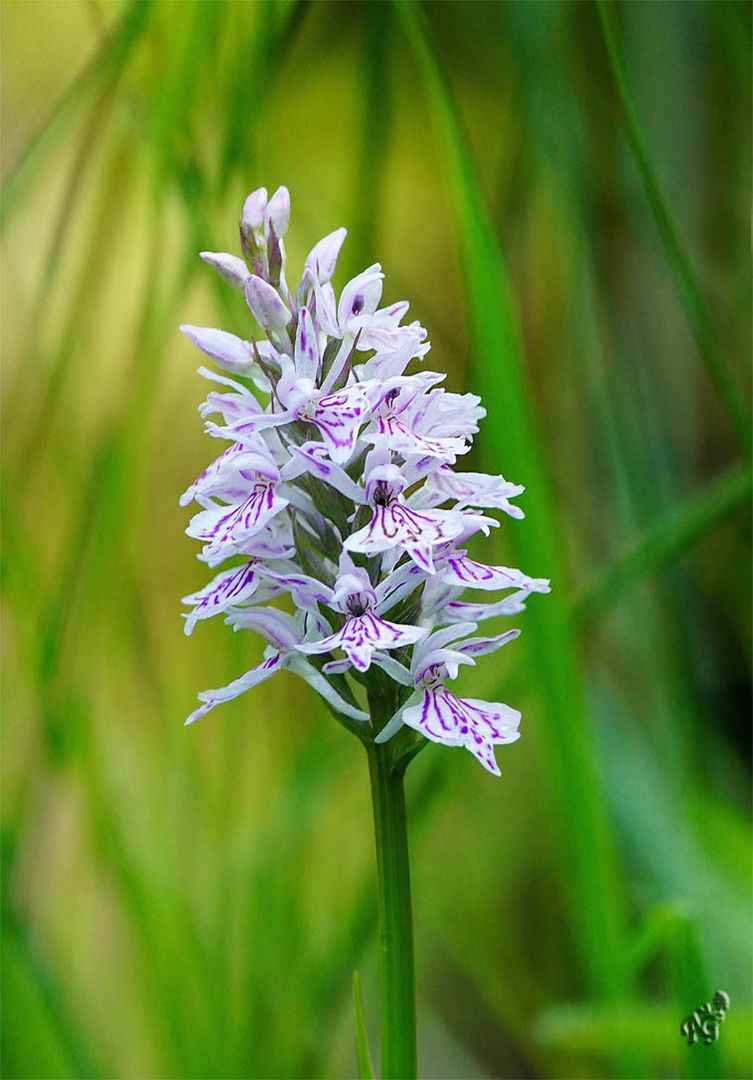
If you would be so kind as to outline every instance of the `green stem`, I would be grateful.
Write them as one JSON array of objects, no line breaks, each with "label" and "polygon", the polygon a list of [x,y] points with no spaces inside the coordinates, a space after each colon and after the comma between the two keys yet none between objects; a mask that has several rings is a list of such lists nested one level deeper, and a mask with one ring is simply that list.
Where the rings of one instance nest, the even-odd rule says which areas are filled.
[{"label": "green stem", "polygon": [[384,745],[367,744],[371,785],[376,846],[378,890],[380,985],[381,991],[381,1075],[384,1080],[411,1080],[417,1076],[414,957],[410,878],[403,768],[396,768],[392,760],[392,749],[389,743]]}]

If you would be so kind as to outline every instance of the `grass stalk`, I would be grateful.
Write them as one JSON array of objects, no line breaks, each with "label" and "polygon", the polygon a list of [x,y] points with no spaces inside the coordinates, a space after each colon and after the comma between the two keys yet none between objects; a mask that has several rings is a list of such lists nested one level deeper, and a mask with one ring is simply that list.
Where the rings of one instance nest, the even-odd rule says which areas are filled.
[{"label": "grass stalk", "polygon": [[567,620],[566,581],[561,566],[560,529],[549,490],[540,437],[534,426],[506,264],[482,201],[466,140],[446,78],[418,5],[396,0],[397,9],[424,74],[429,102],[441,144],[454,204],[458,210],[458,229],[466,288],[477,387],[487,402],[504,403],[501,424],[486,424],[486,468],[495,473],[504,463],[511,477],[526,476],[526,508],[536,528],[521,527],[512,533],[521,564],[553,578],[553,591],[541,616],[533,604],[527,614],[527,631],[543,696],[550,770],[563,826],[562,839],[570,891],[571,914],[584,982],[593,996],[615,999],[624,993],[622,905],[611,833],[591,751],[589,727],[579,665]]},{"label": "grass stalk", "polygon": [[595,615],[612,606],[628,588],[638,581],[661,571],[682,555],[700,537],[750,499],[753,480],[748,462],[741,462],[733,465],[699,492],[690,496],[678,507],[647,528],[632,545],[598,576],[576,601],[572,616],[575,623],[579,625],[590,621]]},{"label": "grass stalk", "polygon": [[610,0],[598,0],[599,15],[628,139],[646,194],[696,342],[709,374],[725,407],[742,446],[750,453],[753,444],[753,432],[750,415],[731,377],[677,225],[662,193],[629,81],[614,5]]}]

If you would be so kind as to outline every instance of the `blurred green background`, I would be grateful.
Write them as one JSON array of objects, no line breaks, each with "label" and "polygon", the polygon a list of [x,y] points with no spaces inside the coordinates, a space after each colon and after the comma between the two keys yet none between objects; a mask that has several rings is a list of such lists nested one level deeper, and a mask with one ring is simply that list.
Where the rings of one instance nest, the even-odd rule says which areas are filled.
[{"label": "blurred green background", "polygon": [[[197,691],[235,677],[259,658],[259,643],[207,622],[185,639],[178,600],[206,579],[176,499],[213,453],[195,411],[207,387],[193,372],[200,357],[175,329],[180,321],[248,331],[245,305],[197,259],[199,249],[237,251],[237,213],[248,190],[285,183],[292,193],[291,279],[315,240],[342,223],[350,230],[336,284],[377,258],[385,266],[387,300],[407,299],[433,340],[432,367],[449,372],[448,388],[482,392],[489,413],[469,467],[486,467],[527,485],[524,522],[505,522],[483,554],[553,580],[552,596],[533,598],[517,645],[464,676],[460,686],[523,709],[523,739],[499,755],[503,780],[488,778],[468,755],[430,746],[408,772],[417,946],[421,1068],[426,1077],[746,1077],[751,1075],[750,658],[750,295],[751,9],[747,3],[507,3],[5,2],[3,6],[2,198],[4,619],[3,860],[3,1074],[8,1077],[348,1077],[356,1074],[350,980],[360,970],[372,1042],[378,1024],[373,853],[366,763],[360,745],[337,726],[306,686],[287,674],[184,731]],[[684,1047],[679,1022],[719,988],[733,1001],[717,1045]]]}]

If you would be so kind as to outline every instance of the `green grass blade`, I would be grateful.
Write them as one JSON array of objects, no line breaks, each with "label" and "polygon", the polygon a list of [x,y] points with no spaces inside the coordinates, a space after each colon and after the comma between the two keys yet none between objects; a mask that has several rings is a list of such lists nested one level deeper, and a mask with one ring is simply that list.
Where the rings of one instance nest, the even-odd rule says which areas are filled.
[{"label": "green grass blade", "polygon": [[[46,1075],[61,1077],[95,1077],[101,1074],[94,1064],[84,1043],[81,1030],[71,1014],[68,1002],[51,966],[40,952],[37,943],[31,940],[28,928],[5,903],[2,912],[3,961],[1,966],[3,993],[3,1022],[6,1032],[11,1025],[24,1036],[19,1045],[10,1048],[3,1039],[2,1069],[5,1076],[30,1076],[29,1066],[46,1070]],[[25,1060],[15,1060],[11,1055],[25,1046]]]},{"label": "green grass blade", "polygon": [[559,533],[527,390],[507,271],[475,178],[474,169],[453,100],[418,5],[396,0],[399,12],[423,72],[433,117],[436,123],[458,217],[473,348],[478,364],[474,377],[488,405],[504,410],[496,422],[492,416],[483,430],[486,440],[486,465],[496,472],[504,462],[513,478],[523,477],[528,485],[526,508],[532,523],[512,530],[514,544],[528,572],[553,576],[553,590],[546,607],[530,605],[526,624],[544,697],[551,770],[563,826],[563,836],[571,886],[571,912],[584,975],[592,993],[605,997],[622,994],[621,900],[618,892],[612,841],[596,779],[579,670],[567,626],[567,605],[564,575],[560,572]]},{"label": "green grass blade", "polygon": [[374,1080],[374,1071],[369,1050],[361,988],[360,977],[358,971],[353,972],[353,1003],[355,1026],[357,1060],[360,1080]]},{"label": "green grass blade", "polygon": [[573,609],[573,619],[577,625],[586,623],[606,608],[613,605],[625,591],[638,581],[659,571],[682,555],[693,543],[749,499],[753,490],[753,479],[749,464],[742,462],[729,467],[723,474],[650,527],[610,566],[599,574],[596,579],[578,598]]},{"label": "green grass blade", "polygon": [[[684,1047],[679,1028],[685,1013],[678,1013],[676,1005],[646,1000],[627,1007],[564,1005],[549,1009],[534,1020],[534,1034],[540,1045],[552,1051],[552,1066],[558,1070],[549,1075],[564,1076],[580,1076],[577,1063],[589,1058],[603,1060],[617,1049],[628,1050],[636,1044],[643,1046],[654,1061],[662,1061],[663,1069],[659,1072],[641,1075],[681,1077]],[[752,1018],[750,1008],[744,1005],[736,1011],[733,1003],[715,1048],[697,1044],[686,1049],[686,1062],[697,1069],[699,1076],[710,1080],[715,1072],[702,1070],[715,1067],[704,1055],[704,1051],[722,1050],[728,1067],[723,1074],[725,1078],[742,1078],[750,1075],[750,1028]],[[702,1004],[709,996],[704,996],[695,1004]],[[602,1076],[603,1072],[592,1072],[587,1075]],[[695,1062],[690,1056],[695,1050]]]},{"label": "green grass blade", "polygon": [[4,228],[26,192],[35,174],[56,142],[62,137],[67,126],[75,117],[77,108],[85,101],[94,88],[103,81],[111,86],[115,83],[133,47],[147,26],[151,7],[150,0],[136,0],[128,6],[116,31],[108,37],[87,65],[75,78],[53,107],[48,118],[33,138],[7,176],[0,191],[0,231]]},{"label": "green grass blade", "polygon": [[377,259],[377,230],[380,223],[381,199],[384,188],[384,176],[392,124],[392,88],[389,75],[389,57],[388,46],[392,21],[391,7],[384,4],[367,4],[362,7],[362,49],[358,83],[359,95],[358,151],[355,164],[353,198],[349,242],[345,252],[347,258],[348,276],[352,277]]},{"label": "green grass blade", "polygon": [[[711,999],[715,990],[725,988],[711,986],[699,941],[697,928],[694,920],[691,916],[680,917],[676,919],[669,947],[671,976],[678,1015],[678,1026],[686,1016]],[[700,1043],[685,1046],[685,1075],[694,1080],[715,1080],[719,1077],[729,1075],[721,1070],[721,1044],[706,1045]]]},{"label": "green grass blade", "polygon": [[599,14],[628,138],[660,236],[700,352],[713,382],[725,406],[742,445],[749,452],[753,444],[753,432],[750,415],[732,379],[676,223],[662,193],[629,81],[619,33],[619,27],[613,3],[609,0],[598,0]]}]

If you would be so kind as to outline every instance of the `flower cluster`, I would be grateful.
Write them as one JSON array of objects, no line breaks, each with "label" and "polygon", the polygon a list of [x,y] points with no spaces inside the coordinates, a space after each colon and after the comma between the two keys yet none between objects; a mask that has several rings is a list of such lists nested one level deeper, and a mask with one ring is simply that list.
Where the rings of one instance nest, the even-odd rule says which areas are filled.
[{"label": "flower cluster", "polygon": [[[337,298],[331,281],[346,231],[340,228],[317,243],[307,257],[300,282],[293,292],[286,283],[284,240],[291,210],[287,189],[281,186],[270,199],[263,188],[247,197],[239,224],[243,257],[205,252],[201,257],[244,297],[266,340],[244,339],[217,329],[182,326],[182,332],[227,374],[198,371],[216,385],[200,408],[208,434],[229,445],[184,493],[180,503],[197,502],[202,509],[192,518],[186,533],[204,544],[199,558],[213,568],[232,560],[208,585],[187,598],[186,633],[201,620],[221,613],[232,628],[255,630],[267,643],[263,662],[222,689],[203,692],[188,724],[286,668],[303,677],[350,727],[370,719],[358,701],[358,684],[367,685],[378,667],[394,688],[398,709],[376,737],[383,742],[405,724],[432,741],[468,748],[488,771],[499,775],[493,746],[517,740],[520,714],[507,705],[457,697],[447,686],[463,666],[516,638],[518,631],[474,637],[479,621],[520,612],[529,593],[549,591],[549,583],[503,566],[486,566],[467,557],[467,539],[499,523],[483,511],[498,510],[519,519],[524,513],[511,501],[524,490],[500,476],[455,471],[485,415],[478,396],[445,391],[442,374],[422,369],[406,374],[408,365],[429,353],[425,330],[416,322],[404,323],[406,301],[380,307],[384,274],[377,263],[350,281]],[[503,594],[488,604],[460,599],[467,590]]]}]

